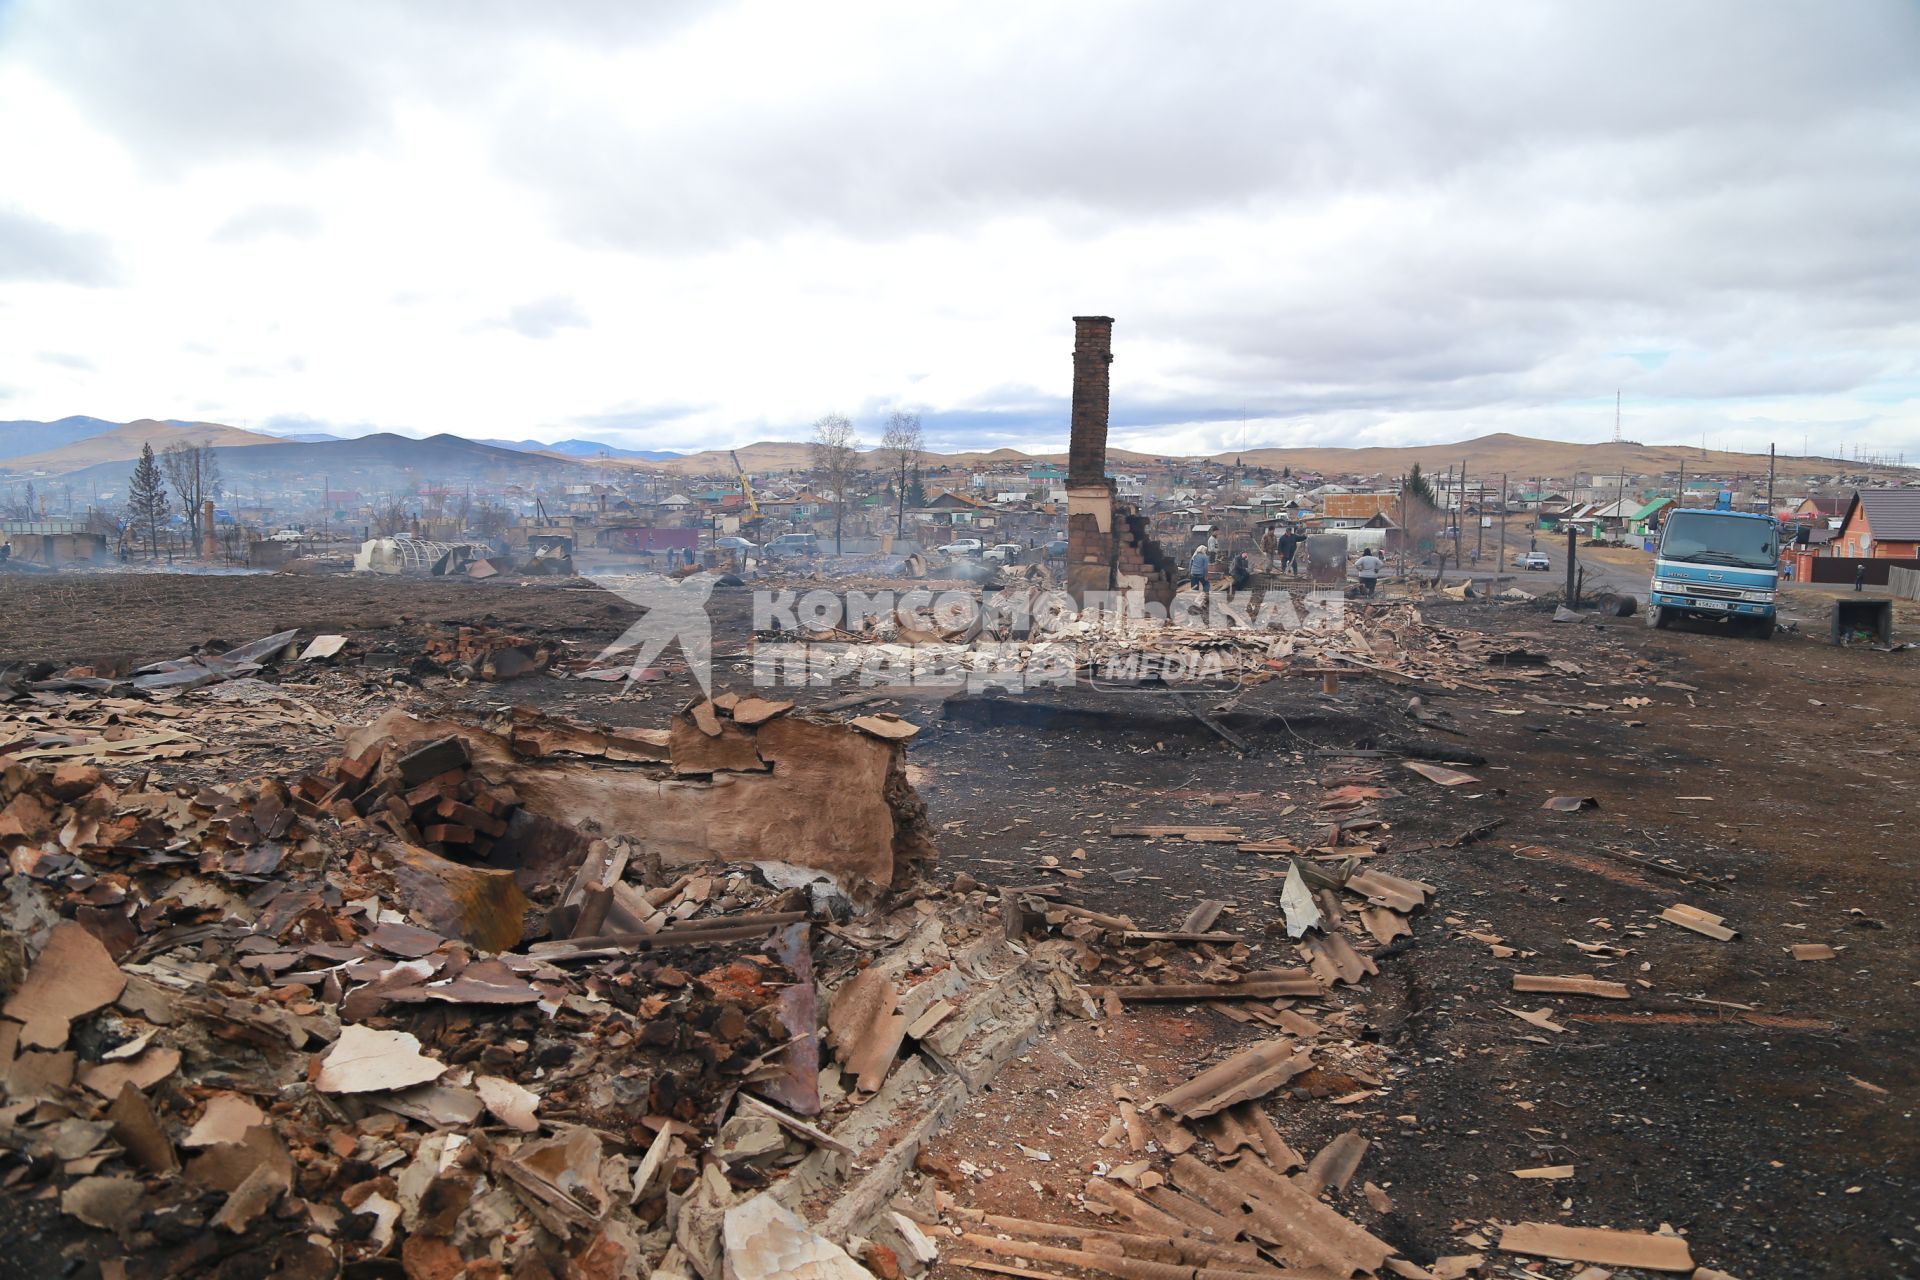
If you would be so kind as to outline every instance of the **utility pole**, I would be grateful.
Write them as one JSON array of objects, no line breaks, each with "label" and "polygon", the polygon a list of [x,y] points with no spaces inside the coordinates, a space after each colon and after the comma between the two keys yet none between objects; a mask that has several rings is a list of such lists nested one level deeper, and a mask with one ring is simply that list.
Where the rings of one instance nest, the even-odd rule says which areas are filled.
[{"label": "utility pole", "polygon": [[1776,445],[1770,442],[1769,451],[1769,466],[1767,492],[1767,509],[1769,516],[1774,513],[1774,501],[1776,450]]},{"label": "utility pole", "polygon": [[1498,597],[1501,572],[1505,563],[1507,539],[1507,474],[1503,473],[1501,494],[1499,551],[1493,573],[1491,595]]},{"label": "utility pole", "polygon": [[1577,609],[1579,602],[1576,582],[1577,564],[1577,528],[1570,524],[1567,528],[1566,571],[1565,597],[1567,609]]},{"label": "utility pole", "polygon": [[1461,522],[1464,518],[1465,496],[1466,462],[1464,457],[1460,465],[1458,482],[1456,490],[1456,507],[1453,525],[1454,535],[1454,554],[1456,570],[1462,568],[1461,541]]},{"label": "utility pole", "polygon": [[1399,499],[1401,543],[1399,559],[1399,579],[1403,593],[1411,548],[1409,544],[1410,533],[1408,524],[1407,503],[1408,478],[1403,474]]}]

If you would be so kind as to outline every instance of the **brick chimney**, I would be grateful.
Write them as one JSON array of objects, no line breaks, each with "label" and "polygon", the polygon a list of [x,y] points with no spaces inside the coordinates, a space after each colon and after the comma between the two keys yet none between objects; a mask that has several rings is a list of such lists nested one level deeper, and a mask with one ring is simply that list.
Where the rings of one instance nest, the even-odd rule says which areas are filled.
[{"label": "brick chimney", "polygon": [[1112,318],[1103,316],[1075,316],[1076,327],[1069,455],[1068,485],[1104,485],[1109,412]]}]

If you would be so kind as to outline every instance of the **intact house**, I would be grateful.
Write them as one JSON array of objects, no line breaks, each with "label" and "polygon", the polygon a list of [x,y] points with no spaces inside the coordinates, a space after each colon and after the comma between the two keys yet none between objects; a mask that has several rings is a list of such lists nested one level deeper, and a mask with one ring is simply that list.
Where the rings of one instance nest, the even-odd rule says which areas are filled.
[{"label": "intact house", "polygon": [[1323,529],[1330,532],[1343,529],[1367,527],[1370,520],[1377,516],[1390,515],[1400,503],[1400,494],[1395,491],[1370,493],[1328,492],[1322,498],[1321,512]]},{"label": "intact house", "polygon": [[1666,512],[1674,503],[1674,498],[1663,496],[1650,500],[1633,512],[1629,519],[1629,532],[1636,536],[1647,537],[1658,533],[1664,521]]},{"label": "intact house", "polygon": [[1920,558],[1920,490],[1898,489],[1862,489],[1855,494],[1848,505],[1837,535],[1829,545],[1829,553],[1848,558],[1909,559]]},{"label": "intact house", "polygon": [[1787,518],[1795,522],[1805,523],[1812,527],[1826,527],[1837,528],[1840,521],[1844,520],[1852,501],[1852,495],[1806,496],[1789,511]]}]

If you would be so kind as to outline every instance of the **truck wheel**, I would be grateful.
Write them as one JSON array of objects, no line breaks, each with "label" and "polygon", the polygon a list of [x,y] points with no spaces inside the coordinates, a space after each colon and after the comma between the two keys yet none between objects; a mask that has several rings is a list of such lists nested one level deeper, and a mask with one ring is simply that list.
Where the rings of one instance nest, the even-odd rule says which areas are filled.
[{"label": "truck wheel", "polygon": [[1647,628],[1656,630],[1664,629],[1668,620],[1666,607],[1659,605],[1650,605],[1645,614]]},{"label": "truck wheel", "polygon": [[1769,617],[1753,618],[1747,625],[1747,632],[1749,637],[1760,640],[1770,640],[1773,636],[1776,629],[1775,619]]}]

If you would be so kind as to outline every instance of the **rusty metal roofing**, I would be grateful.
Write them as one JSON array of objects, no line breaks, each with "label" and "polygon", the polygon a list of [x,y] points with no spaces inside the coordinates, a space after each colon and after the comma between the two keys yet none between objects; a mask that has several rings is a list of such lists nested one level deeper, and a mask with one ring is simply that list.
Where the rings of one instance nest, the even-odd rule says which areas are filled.
[{"label": "rusty metal roofing", "polygon": [[1397,507],[1400,495],[1396,493],[1360,493],[1328,494],[1323,497],[1322,514],[1329,518],[1352,518],[1365,519],[1384,512],[1389,512]]}]

